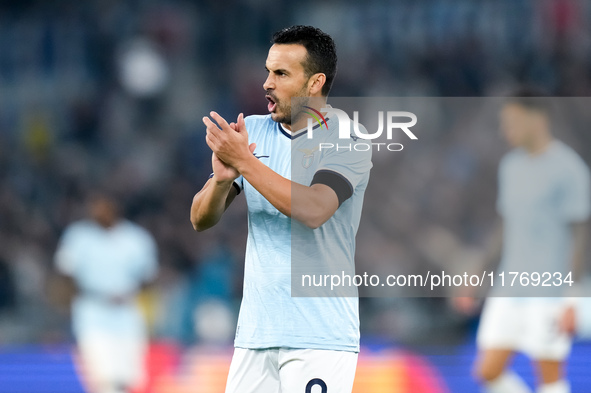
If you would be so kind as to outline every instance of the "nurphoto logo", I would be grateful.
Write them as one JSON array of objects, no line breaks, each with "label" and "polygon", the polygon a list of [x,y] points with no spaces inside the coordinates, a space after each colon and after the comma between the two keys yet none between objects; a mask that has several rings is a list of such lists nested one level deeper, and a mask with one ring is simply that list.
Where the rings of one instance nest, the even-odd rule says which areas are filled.
[{"label": "nurphoto logo", "polygon": [[[317,110],[309,106],[303,106],[303,107],[308,109],[314,112],[315,113],[312,113],[308,111],[303,112],[307,114],[314,118],[320,126],[322,128],[324,123],[325,128],[328,130],[328,125],[325,118],[320,111]],[[310,130],[311,126],[309,124],[308,126],[308,130]],[[319,120],[322,119],[322,122]]]},{"label": "nurphoto logo", "polygon": [[[339,139],[357,140],[372,141],[382,136],[386,129],[386,138],[388,141],[392,140],[395,130],[402,130],[406,136],[412,140],[418,140],[417,136],[409,129],[417,124],[417,117],[414,113],[406,111],[387,111],[385,116],[383,111],[378,111],[378,130],[372,133],[365,133],[360,130],[359,117],[359,111],[353,111],[353,133],[351,133],[351,119],[345,111],[331,107],[324,107],[319,111],[327,113],[327,117],[334,114],[337,118],[339,123]],[[361,143],[349,144],[319,143],[319,151],[328,149],[365,151],[376,147],[379,152],[380,147],[384,147],[389,151],[401,151],[404,146],[400,143]],[[325,117],[322,116],[320,112],[312,108],[306,107],[314,111],[315,113],[306,112],[316,120],[320,126],[324,125],[328,131]],[[314,128],[312,119],[308,119],[307,126],[307,139],[313,139]],[[385,119],[386,127],[384,127],[384,117]],[[399,121],[404,118],[407,121]]]}]

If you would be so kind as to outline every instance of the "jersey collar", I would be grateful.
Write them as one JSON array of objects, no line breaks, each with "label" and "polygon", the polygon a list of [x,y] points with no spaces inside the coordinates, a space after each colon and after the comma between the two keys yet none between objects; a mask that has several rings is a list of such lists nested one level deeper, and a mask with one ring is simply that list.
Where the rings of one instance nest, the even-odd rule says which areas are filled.
[{"label": "jersey collar", "polygon": [[[307,133],[307,127],[305,127],[297,131],[293,132],[285,128],[281,123],[277,123],[278,125],[279,130],[282,134],[288,138],[293,140]],[[315,130],[321,126],[320,124],[315,124],[312,129]],[[326,120],[328,123],[329,119],[327,116]],[[331,108],[331,106],[327,104],[327,107]]]},{"label": "jersey collar", "polygon": [[[283,135],[292,140],[298,138],[303,135],[307,133],[307,128],[303,128],[295,132],[290,131],[283,127],[282,123],[277,123],[278,125],[279,130]],[[318,124],[313,127],[313,129],[315,129],[320,126]]]}]

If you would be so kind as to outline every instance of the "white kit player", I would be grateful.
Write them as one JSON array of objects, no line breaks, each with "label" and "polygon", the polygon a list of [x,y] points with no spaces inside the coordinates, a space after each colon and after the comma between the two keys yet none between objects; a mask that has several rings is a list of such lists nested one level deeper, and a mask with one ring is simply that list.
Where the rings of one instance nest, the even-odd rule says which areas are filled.
[{"label": "white kit player", "polygon": [[[497,208],[502,220],[497,254],[502,252],[499,271],[510,272],[544,273],[559,274],[565,279],[579,280],[581,274],[586,223],[590,212],[589,170],[581,158],[568,146],[554,138],[551,133],[551,108],[548,98],[536,98],[537,93],[530,90],[524,90],[506,102],[500,116],[502,132],[505,138],[514,149],[504,156],[499,167],[499,191]],[[532,289],[524,286],[516,297],[490,297],[486,300],[477,336],[478,356],[475,370],[487,393],[524,393],[532,391],[519,376],[511,371],[508,365],[515,352],[522,352],[530,357],[539,377],[536,391],[540,393],[569,393],[571,388],[565,378],[564,362],[570,352],[571,337],[561,326],[561,318],[570,305],[566,297],[527,297]],[[566,286],[557,288],[556,296],[564,296]],[[502,289],[492,296],[503,296]]]},{"label": "white kit player", "polygon": [[[236,123],[229,124],[215,112],[210,113],[217,125],[208,118],[203,118],[207,129],[206,142],[212,150],[213,175],[194,199],[191,209],[191,221],[196,230],[204,230],[216,224],[237,194],[243,190],[248,204],[248,236],[246,253],[243,297],[235,339],[235,348],[225,393],[270,393],[351,392],[355,373],[359,348],[358,297],[291,297],[291,291],[292,253],[293,227],[309,242],[305,249],[314,252],[310,257],[317,266],[328,266],[335,262],[350,270],[354,264],[355,236],[359,223],[362,204],[371,166],[371,151],[352,154],[348,152],[321,152],[305,137],[307,117],[298,115],[303,105],[318,111],[326,105],[326,99],[336,72],[336,52],[332,38],[315,27],[295,26],[276,33],[266,61],[268,77],[263,86],[267,94],[269,115],[243,118],[240,114]],[[327,118],[323,127],[316,126],[315,133],[324,141],[338,134],[339,123],[336,118]],[[292,103],[292,97],[301,97],[301,105]]]},{"label": "white kit player", "polygon": [[72,306],[72,316],[73,328],[91,393],[128,393],[143,386],[145,379],[145,355],[147,340],[147,330],[136,299],[139,290],[155,278],[157,271],[157,248],[151,235],[141,227],[129,221],[119,218],[117,204],[111,196],[100,192],[90,200],[90,219],[69,224],[61,238],[55,258],[58,271],[72,280],[77,290],[77,295]]}]

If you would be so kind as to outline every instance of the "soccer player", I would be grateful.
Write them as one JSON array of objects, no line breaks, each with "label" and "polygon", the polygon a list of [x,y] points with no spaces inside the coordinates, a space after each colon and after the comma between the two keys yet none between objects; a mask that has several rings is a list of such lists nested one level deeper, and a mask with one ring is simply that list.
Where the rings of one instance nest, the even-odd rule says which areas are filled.
[{"label": "soccer player", "polygon": [[[514,149],[504,156],[499,167],[499,192],[497,206],[502,222],[497,232],[500,236],[496,254],[501,257],[499,271],[553,273],[559,273],[566,279],[569,271],[574,281],[581,275],[586,222],[590,211],[589,169],[581,158],[568,146],[554,138],[551,132],[551,109],[548,98],[535,98],[539,93],[525,89],[506,102],[500,114],[501,130],[506,140]],[[508,364],[515,352],[522,352],[530,357],[539,377],[537,393],[567,393],[571,391],[564,372],[564,361],[570,352],[571,338],[561,327],[561,320],[569,305],[565,298],[490,297],[486,300],[477,337],[478,354],[475,370],[488,393],[523,393],[531,391],[518,375],[508,370]],[[502,296],[505,289],[495,288],[492,296]],[[527,296],[531,288],[524,287],[519,295]]]},{"label": "soccer player", "polygon": [[[358,297],[291,297],[291,264],[299,261],[292,258],[292,228],[307,239],[310,261],[319,267],[336,263],[351,268],[354,263],[355,238],[360,218],[362,204],[371,166],[371,152],[321,151],[317,148],[300,148],[298,143],[309,144],[303,105],[320,111],[325,105],[337,68],[337,57],[333,38],[315,27],[294,26],[275,33],[266,62],[268,76],[264,84],[270,115],[239,117],[237,122],[229,124],[214,111],[211,116],[217,125],[207,116],[203,119],[207,129],[206,142],[212,150],[212,176],[194,198],[191,209],[191,222],[197,231],[205,230],[216,224],[237,194],[244,190],[248,207],[248,230],[243,297],[235,339],[235,348],[225,393],[303,393],[312,391],[351,392],[359,348]],[[339,134],[338,118],[329,116],[323,127],[315,126],[314,134],[330,140]]]},{"label": "soccer player", "polygon": [[67,227],[62,237],[55,256],[57,270],[70,279],[78,290],[72,306],[73,328],[91,393],[128,393],[141,387],[144,382],[144,359],[147,336],[146,328],[136,298],[141,287],[154,279],[157,271],[157,249],[153,238],[146,230],[131,222],[120,218],[116,201],[106,193],[98,193],[90,201],[90,219],[76,222]]}]

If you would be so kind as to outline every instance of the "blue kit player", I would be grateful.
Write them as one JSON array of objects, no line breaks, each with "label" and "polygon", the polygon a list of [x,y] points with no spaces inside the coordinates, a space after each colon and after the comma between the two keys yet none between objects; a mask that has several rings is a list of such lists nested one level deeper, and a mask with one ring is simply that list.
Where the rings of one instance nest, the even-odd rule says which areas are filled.
[{"label": "blue kit player", "polygon": [[[276,32],[266,62],[268,77],[264,83],[269,115],[238,117],[236,122],[229,123],[215,112],[203,119],[207,129],[206,141],[212,152],[213,175],[195,196],[191,208],[191,223],[199,232],[214,226],[237,195],[244,192],[248,207],[248,234],[245,265],[244,290],[235,339],[235,348],[225,393],[259,393],[352,392],[359,348],[359,321],[357,296],[309,297],[291,297],[292,263],[297,263],[292,251],[294,227],[309,246],[315,266],[328,266],[337,263],[350,270],[354,265],[355,237],[359,223],[364,194],[372,165],[370,152],[321,150],[307,136],[305,106],[326,116],[326,100],[336,73],[337,59],[334,42],[330,36],[316,28],[307,26],[295,26]],[[338,137],[339,121],[327,116],[323,127],[316,127],[314,134],[324,141]]]}]

